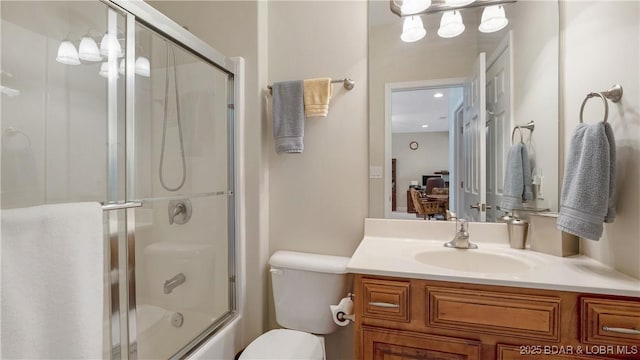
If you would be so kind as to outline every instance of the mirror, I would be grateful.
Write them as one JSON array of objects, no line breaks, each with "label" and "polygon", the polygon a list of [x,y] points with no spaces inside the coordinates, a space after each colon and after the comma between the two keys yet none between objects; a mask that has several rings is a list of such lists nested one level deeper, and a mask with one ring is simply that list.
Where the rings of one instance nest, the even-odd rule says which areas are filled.
[{"label": "mirror", "polygon": [[[369,5],[369,105],[370,217],[423,219],[411,212],[409,188],[417,185],[421,187],[431,176],[438,176],[446,182],[450,194],[447,206],[462,217],[475,221],[494,221],[505,212],[498,209],[503,189],[506,156],[511,144],[513,127],[535,121],[534,131],[522,130],[522,140],[528,152],[533,180],[534,198],[524,205],[535,208],[558,209],[558,97],[559,21],[558,2],[519,1],[503,5],[509,22],[505,28],[493,33],[478,32],[483,8],[477,7],[460,10],[466,30],[460,35],[452,38],[442,38],[437,35],[442,13],[423,14],[422,19],[427,35],[412,43],[402,42],[403,20],[391,12],[389,1],[370,0]],[[464,108],[468,114],[471,96],[475,94],[466,83],[475,65],[482,66],[486,99],[477,112],[480,120],[474,130],[459,134],[464,121]],[[418,115],[422,122],[418,130],[407,130],[409,114]],[[470,203],[463,201],[481,182],[483,191]],[[442,93],[443,108],[435,108],[433,94]],[[494,71],[500,58],[506,58],[508,65],[500,71]],[[470,133],[474,135],[473,147],[463,145]],[[480,143],[484,143],[484,152],[469,152]],[[475,167],[474,174],[466,173],[460,166]],[[415,151],[408,148],[412,140],[420,144]],[[520,142],[520,136],[516,130],[513,141]],[[482,53],[484,65],[477,65]],[[506,100],[500,98],[506,93],[510,94]],[[396,211],[391,210],[394,201]],[[392,130],[403,127],[401,131]]]}]

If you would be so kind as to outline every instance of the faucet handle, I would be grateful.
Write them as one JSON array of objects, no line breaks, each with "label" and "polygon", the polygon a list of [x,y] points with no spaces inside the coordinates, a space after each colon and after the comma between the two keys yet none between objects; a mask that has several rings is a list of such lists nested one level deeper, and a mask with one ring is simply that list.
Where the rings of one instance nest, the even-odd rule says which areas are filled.
[{"label": "faucet handle", "polygon": [[468,227],[468,221],[464,219],[456,219],[456,224],[460,223],[460,227],[459,231],[461,232],[463,232],[467,231]]}]

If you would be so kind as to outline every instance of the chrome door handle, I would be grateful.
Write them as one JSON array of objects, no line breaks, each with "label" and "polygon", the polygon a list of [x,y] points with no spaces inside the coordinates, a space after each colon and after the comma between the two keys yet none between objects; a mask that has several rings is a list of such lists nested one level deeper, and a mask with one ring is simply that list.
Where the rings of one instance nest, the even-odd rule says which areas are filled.
[{"label": "chrome door handle", "polygon": [[602,329],[604,331],[614,332],[617,333],[633,335],[640,335],[640,330],[624,328],[617,328],[613,327],[603,326]]},{"label": "chrome door handle", "polygon": [[398,308],[401,306],[397,304],[388,303],[384,302],[370,302],[368,304],[371,306],[373,306],[387,308]]},{"label": "chrome door handle", "polygon": [[475,209],[481,211],[486,211],[487,209],[491,209],[491,206],[487,206],[486,204],[482,203],[478,203],[474,205],[470,205],[471,210],[472,209]]}]

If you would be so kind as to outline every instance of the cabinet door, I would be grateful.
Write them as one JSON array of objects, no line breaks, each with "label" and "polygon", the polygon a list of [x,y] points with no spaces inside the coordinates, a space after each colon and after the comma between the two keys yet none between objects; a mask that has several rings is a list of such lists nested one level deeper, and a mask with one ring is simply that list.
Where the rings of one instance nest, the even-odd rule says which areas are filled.
[{"label": "cabinet door", "polygon": [[480,342],[471,340],[421,334],[409,332],[403,332],[384,329],[379,329],[367,327],[363,327],[363,359],[368,360],[372,359],[377,360],[472,360],[480,359]]}]

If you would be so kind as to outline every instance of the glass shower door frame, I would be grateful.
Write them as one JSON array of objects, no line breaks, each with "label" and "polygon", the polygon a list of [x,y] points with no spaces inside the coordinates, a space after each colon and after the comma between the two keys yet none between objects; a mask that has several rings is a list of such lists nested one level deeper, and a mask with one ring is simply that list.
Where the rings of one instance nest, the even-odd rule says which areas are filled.
[{"label": "glass shower door frame", "polygon": [[[115,29],[115,16],[117,12],[123,12],[126,18],[125,87],[125,164],[123,170],[121,157],[116,146],[109,150],[108,174],[109,178],[109,201],[116,202],[123,198],[127,200],[114,210],[126,210],[123,220],[118,212],[109,213],[111,281],[111,359],[137,359],[136,309],[135,212],[140,203],[132,200],[130,194],[134,184],[135,148],[135,96],[136,24],[140,23],[191,52],[205,62],[227,73],[228,85],[227,113],[228,165],[228,211],[229,311],[214,322],[208,328],[177,352],[171,358],[182,358],[226,324],[235,318],[237,312],[236,253],[235,158],[235,126],[236,121],[235,98],[238,78],[235,74],[236,64],[165,16],[142,1],[108,0],[99,0],[109,7],[108,24]],[[110,141],[121,138],[121,121],[118,117],[116,96],[117,84],[115,75],[109,78],[108,116]],[[120,230],[124,220],[126,233]],[[124,178],[125,189],[118,185],[123,183]]]}]

